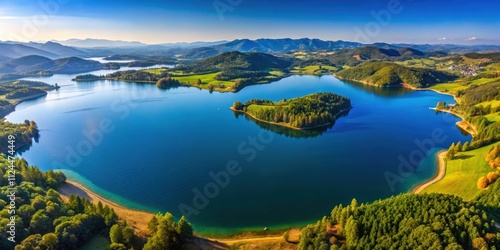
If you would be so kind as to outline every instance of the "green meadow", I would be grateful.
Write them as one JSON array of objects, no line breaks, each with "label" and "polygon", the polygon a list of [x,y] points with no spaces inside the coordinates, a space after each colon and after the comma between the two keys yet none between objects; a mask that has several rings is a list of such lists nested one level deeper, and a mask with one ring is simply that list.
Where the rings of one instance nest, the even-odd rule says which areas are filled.
[{"label": "green meadow", "polygon": [[443,179],[436,183],[431,185],[423,190],[422,193],[430,193],[434,192],[439,193],[456,195],[461,197],[466,200],[470,200],[482,191],[476,187],[477,182],[479,178],[485,176],[490,172],[495,171],[489,165],[485,159],[485,155],[490,151],[493,146],[500,143],[495,143],[497,144],[488,145],[479,149],[458,153],[453,160],[446,160],[446,174]]}]

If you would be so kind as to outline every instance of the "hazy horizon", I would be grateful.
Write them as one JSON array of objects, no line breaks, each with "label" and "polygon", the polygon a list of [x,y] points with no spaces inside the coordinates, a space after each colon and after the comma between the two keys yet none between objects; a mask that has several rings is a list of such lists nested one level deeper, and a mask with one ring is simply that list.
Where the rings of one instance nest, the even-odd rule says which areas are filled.
[{"label": "hazy horizon", "polygon": [[323,40],[340,40],[367,43],[383,42],[392,43],[484,45],[500,45],[500,33],[496,32],[500,26],[500,19],[496,12],[500,6],[499,2],[480,0],[476,1],[458,0],[449,3],[428,1],[397,0],[348,2],[332,0],[318,0],[313,2],[295,1],[277,1],[215,0],[211,1],[193,0],[180,1],[152,0],[139,2],[133,1],[117,1],[53,0],[39,1],[35,4],[27,0],[0,3],[0,19],[2,23],[0,37],[1,41],[46,41],[88,38],[127,41],[136,41],[148,44],[207,41],[216,41],[240,39],[277,38],[317,38]]}]

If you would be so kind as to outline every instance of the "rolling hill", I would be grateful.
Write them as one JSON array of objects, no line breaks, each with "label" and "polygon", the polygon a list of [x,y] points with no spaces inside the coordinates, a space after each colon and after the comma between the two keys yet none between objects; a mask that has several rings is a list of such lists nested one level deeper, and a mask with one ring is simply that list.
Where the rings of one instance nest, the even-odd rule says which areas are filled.
[{"label": "rolling hill", "polygon": [[32,55],[10,60],[7,62],[0,64],[0,73],[9,74],[30,74],[39,72],[62,73],[68,74],[71,73],[78,73],[91,71],[100,69],[102,68],[102,64],[96,61],[86,60],[76,57],[72,57],[53,60],[42,56]]},{"label": "rolling hill", "polygon": [[17,58],[32,55],[37,55],[46,57],[51,58],[55,58],[59,56],[55,54],[47,51],[46,51],[21,44],[4,43],[0,42],[0,55],[7,58]]},{"label": "rolling hill", "polygon": [[56,59],[60,58],[76,56],[82,57],[89,56],[86,52],[56,43],[52,42],[40,43],[31,42],[27,43],[15,42],[0,42],[0,62],[5,62],[10,59],[17,58],[34,55],[39,56],[46,57],[52,59]]},{"label": "rolling hill", "polygon": [[293,62],[289,59],[281,58],[269,54],[254,52],[249,52],[245,53],[235,51],[231,52],[227,52],[210,58],[199,60],[190,65],[181,65],[176,68],[180,70],[196,73],[201,73],[221,71],[234,70],[257,71],[263,71],[271,69],[284,69],[290,67]]},{"label": "rolling hill", "polygon": [[31,47],[45,51],[52,53],[61,57],[69,57],[73,56],[84,57],[88,55],[86,52],[67,46],[62,45],[58,43],[53,42],[39,43],[29,42],[31,43],[26,44]]},{"label": "rolling hill", "polygon": [[457,77],[448,73],[435,70],[419,68],[411,68],[388,62],[368,62],[358,66],[341,71],[336,74],[337,77],[346,80],[351,80],[382,87],[399,86],[409,85],[413,87],[428,87],[435,84],[450,81],[456,79]]},{"label": "rolling hill", "polygon": [[[221,44],[205,47],[195,48],[184,53],[183,57],[187,58],[202,58],[202,56],[211,56],[231,51],[250,52],[279,53],[284,53],[299,50],[311,51],[322,50],[329,50],[331,51],[340,49],[361,47],[362,44],[354,42],[338,41],[325,41],[318,39],[311,39],[307,38],[297,39],[284,38],[282,39],[259,39],[255,40],[245,39],[240,39]],[[201,57],[196,57],[192,55],[200,56]]]},{"label": "rolling hill", "polygon": [[377,47],[373,46],[367,46],[349,50],[345,49],[340,50],[331,55],[326,58],[332,64],[340,66],[345,65],[354,66],[359,64],[364,61],[375,60],[388,61],[403,60],[422,57],[425,56],[425,53],[414,49],[409,48],[387,49]]}]

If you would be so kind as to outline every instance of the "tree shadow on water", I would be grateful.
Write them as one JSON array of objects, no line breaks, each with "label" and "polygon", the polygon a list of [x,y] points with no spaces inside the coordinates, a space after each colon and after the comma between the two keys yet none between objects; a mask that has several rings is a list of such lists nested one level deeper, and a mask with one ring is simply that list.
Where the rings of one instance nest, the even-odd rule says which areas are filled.
[{"label": "tree shadow on water", "polygon": [[[264,130],[271,131],[279,135],[283,135],[287,137],[295,138],[299,139],[300,138],[312,138],[320,136],[331,129],[332,129],[335,124],[335,122],[326,126],[321,127],[313,129],[302,130],[294,129],[286,127],[268,123],[257,120],[250,116],[239,112],[234,112],[235,117],[238,118],[241,116],[245,117],[246,120],[251,121],[255,123]],[[338,116],[338,118],[343,117],[348,115],[349,109]]]}]

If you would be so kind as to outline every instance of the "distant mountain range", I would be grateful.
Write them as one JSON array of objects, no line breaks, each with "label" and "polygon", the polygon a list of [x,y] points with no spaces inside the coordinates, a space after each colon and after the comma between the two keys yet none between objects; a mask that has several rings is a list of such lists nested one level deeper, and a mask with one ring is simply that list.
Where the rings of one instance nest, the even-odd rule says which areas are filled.
[{"label": "distant mountain range", "polygon": [[112,40],[100,39],[89,39],[71,39],[63,41],[52,41],[60,44],[80,48],[120,48],[149,47],[153,47],[162,48],[160,47],[169,48],[175,47],[182,48],[190,48],[208,46],[225,43],[228,41],[206,42],[190,42],[168,43],[156,44],[152,45],[139,42],[135,41],[130,42],[128,41]]},{"label": "distant mountain range", "polygon": [[392,44],[384,43],[364,44],[355,42],[343,41],[325,41],[318,39],[311,39],[307,38],[297,39],[292,39],[286,38],[284,39],[263,39],[251,40],[247,39],[237,40],[221,44],[192,49],[182,54],[186,58],[202,58],[216,55],[229,51],[252,52],[277,53],[287,53],[293,51],[335,51],[343,49],[350,49],[364,47],[368,45],[384,49],[398,50],[403,48],[412,49],[416,51],[429,52],[463,53],[478,52],[493,52],[500,51],[500,46],[492,45],[475,45],[471,46],[447,44]]},{"label": "distant mountain range", "polygon": [[0,62],[5,62],[9,60],[26,56],[35,55],[41,56],[53,59],[76,56],[81,57],[85,57],[89,55],[86,52],[67,46],[52,42],[40,43],[31,42],[29,43],[12,42],[6,41],[8,42],[0,42]]},{"label": "distant mountain range", "polygon": [[[368,45],[355,42],[343,41],[328,41],[307,38],[297,39],[283,38],[285,39],[259,39],[255,40],[243,39],[231,41],[180,43],[170,43],[151,45],[138,42],[115,41],[100,39],[71,39],[66,41],[39,43],[32,42],[28,43],[14,42],[0,42],[0,64],[16,58],[32,55],[42,56],[51,59],[57,59],[71,57],[79,57],[83,58],[114,55],[179,57],[185,59],[196,59],[212,57],[229,51],[250,52],[259,52],[275,54],[286,53],[294,51],[336,51],[364,47]],[[398,44],[376,43],[369,46],[390,50],[399,50],[403,48],[411,49],[425,53],[440,51],[448,53],[491,52],[500,51],[500,46],[490,45],[473,45],[475,46],[437,44],[433,45],[425,44]]]},{"label": "distant mountain range", "polygon": [[71,39],[63,41],[52,41],[63,45],[84,48],[88,48],[111,47],[139,47],[146,46],[148,45],[140,42],[132,41],[133,42],[125,41],[114,40],[98,39],[93,39],[90,38],[86,39]]},{"label": "distant mountain range", "polygon": [[36,74],[40,72],[68,74],[86,72],[101,69],[103,65],[96,61],[86,60],[76,57],[70,57],[53,60],[46,57],[35,55],[27,56],[11,60],[0,64],[0,73],[9,74]]},{"label": "distant mountain range", "polygon": [[324,50],[333,51],[341,49],[348,49],[366,46],[360,43],[343,41],[325,41],[317,39],[301,38],[303,39],[294,39],[286,38],[284,39],[263,39],[251,40],[247,39],[237,40],[221,44],[205,47],[195,48],[183,54],[183,57],[188,58],[200,58],[212,56],[231,51],[250,52],[279,53],[284,53],[301,50],[306,51],[311,51]]}]

